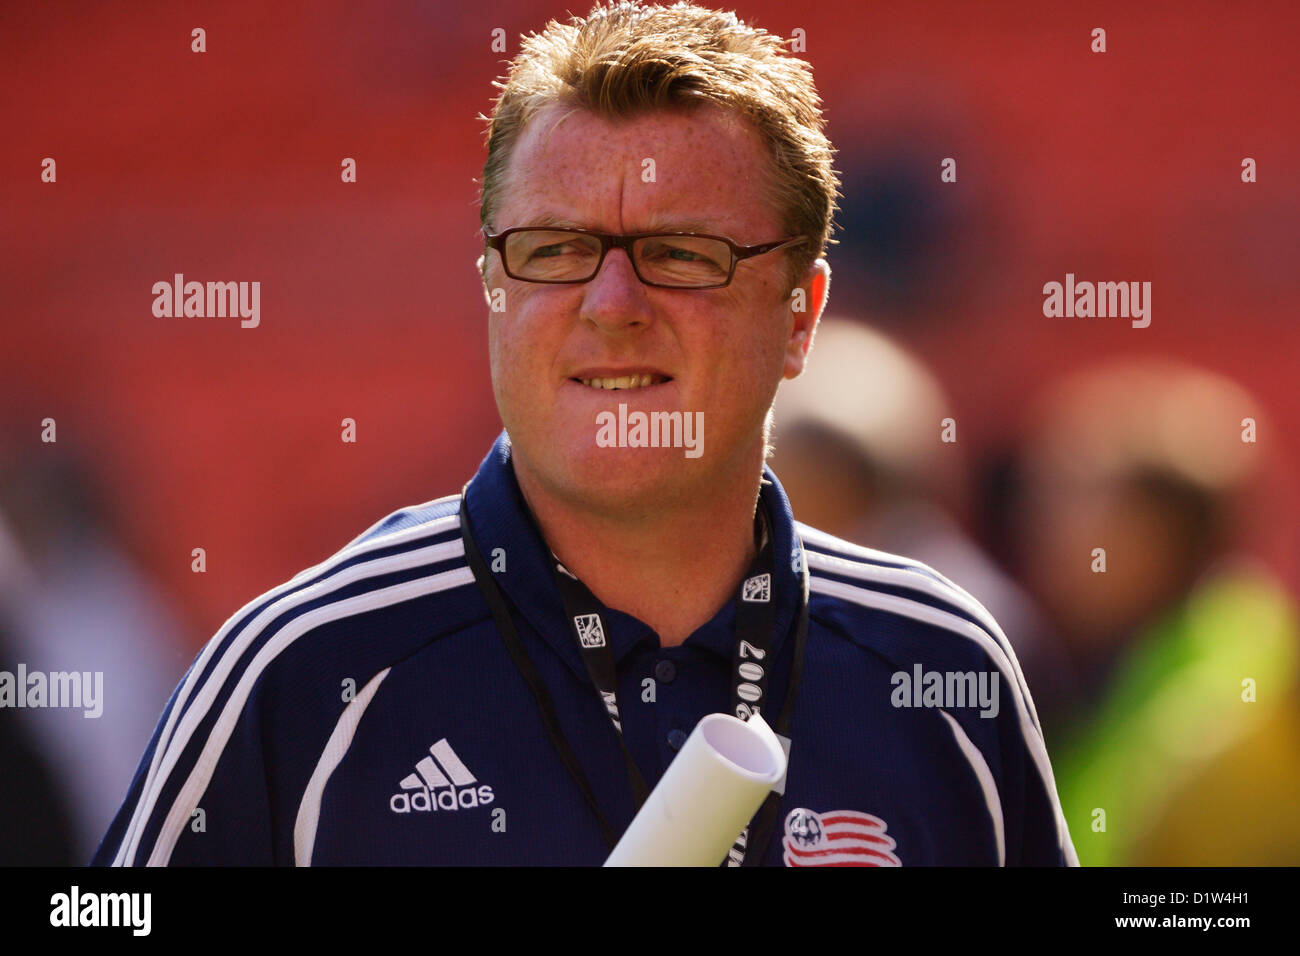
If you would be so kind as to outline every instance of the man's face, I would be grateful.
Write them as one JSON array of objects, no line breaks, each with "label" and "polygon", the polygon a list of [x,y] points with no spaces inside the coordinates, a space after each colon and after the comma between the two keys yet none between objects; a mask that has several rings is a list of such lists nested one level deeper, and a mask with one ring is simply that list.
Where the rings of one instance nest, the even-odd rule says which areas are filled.
[{"label": "man's face", "polygon": [[[731,285],[711,290],[663,289],[640,283],[624,250],[611,249],[595,278],[582,285],[544,285],[507,278],[496,250],[487,253],[486,291],[504,290],[504,311],[489,313],[490,358],[496,402],[513,446],[516,471],[547,492],[579,506],[620,512],[670,503],[761,463],[765,418],[780,380],[800,373],[824,292],[820,261],[802,282],[808,303],[796,313],[785,285],[789,265],[783,250],[739,262]],[[496,231],[530,225],[572,226],[620,234],[693,231],[725,236],[744,246],[784,239],[778,212],[763,201],[770,175],[768,151],[749,123],[710,105],[688,112],[657,112],[618,122],[553,106],[537,113],[516,144],[492,227]],[[604,447],[598,441],[601,412],[616,412],[622,403],[630,413],[680,412],[703,424],[699,457],[687,457],[681,447]],[[652,374],[658,384],[612,391],[583,384],[581,379]]]}]

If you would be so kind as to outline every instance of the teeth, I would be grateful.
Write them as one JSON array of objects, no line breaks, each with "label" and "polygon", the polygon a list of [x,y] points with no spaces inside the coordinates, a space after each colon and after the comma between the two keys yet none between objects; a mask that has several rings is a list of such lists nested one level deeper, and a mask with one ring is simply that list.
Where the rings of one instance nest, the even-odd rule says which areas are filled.
[{"label": "teeth", "polygon": [[611,390],[645,387],[651,385],[657,377],[648,373],[627,376],[581,379],[582,383],[590,387]]}]

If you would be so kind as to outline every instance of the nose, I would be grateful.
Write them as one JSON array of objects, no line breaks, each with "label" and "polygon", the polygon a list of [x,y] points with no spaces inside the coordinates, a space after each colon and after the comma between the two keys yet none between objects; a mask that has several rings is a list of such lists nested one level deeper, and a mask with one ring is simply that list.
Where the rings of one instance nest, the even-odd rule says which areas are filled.
[{"label": "nose", "polygon": [[652,321],[652,309],[644,286],[636,275],[627,252],[622,249],[610,249],[597,273],[584,287],[584,295],[579,317],[605,331],[613,331],[646,326]]}]

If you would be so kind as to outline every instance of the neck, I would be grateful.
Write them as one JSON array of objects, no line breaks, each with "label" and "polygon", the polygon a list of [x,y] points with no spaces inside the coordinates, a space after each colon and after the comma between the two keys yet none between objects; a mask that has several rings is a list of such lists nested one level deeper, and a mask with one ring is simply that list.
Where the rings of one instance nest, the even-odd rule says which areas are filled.
[{"label": "neck", "polygon": [[754,519],[762,475],[761,454],[729,480],[710,482],[719,492],[706,496],[690,496],[684,501],[647,507],[642,503],[624,513],[596,510],[549,493],[516,458],[515,471],[522,492],[552,552],[606,606],[630,614],[654,629],[664,647],[678,646],[731,600],[755,556]]}]

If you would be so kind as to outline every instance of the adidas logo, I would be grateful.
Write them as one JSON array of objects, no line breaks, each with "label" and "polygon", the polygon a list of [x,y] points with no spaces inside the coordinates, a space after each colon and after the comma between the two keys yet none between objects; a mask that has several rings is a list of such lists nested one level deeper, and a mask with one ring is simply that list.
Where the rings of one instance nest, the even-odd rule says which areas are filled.
[{"label": "adidas logo", "polygon": [[442,810],[453,811],[487,805],[493,801],[494,795],[489,785],[478,785],[475,777],[456,755],[447,740],[443,738],[430,747],[430,755],[423,758],[415,765],[415,772],[400,781],[401,792],[393,794],[390,800],[390,810],[395,813],[425,812]]}]

